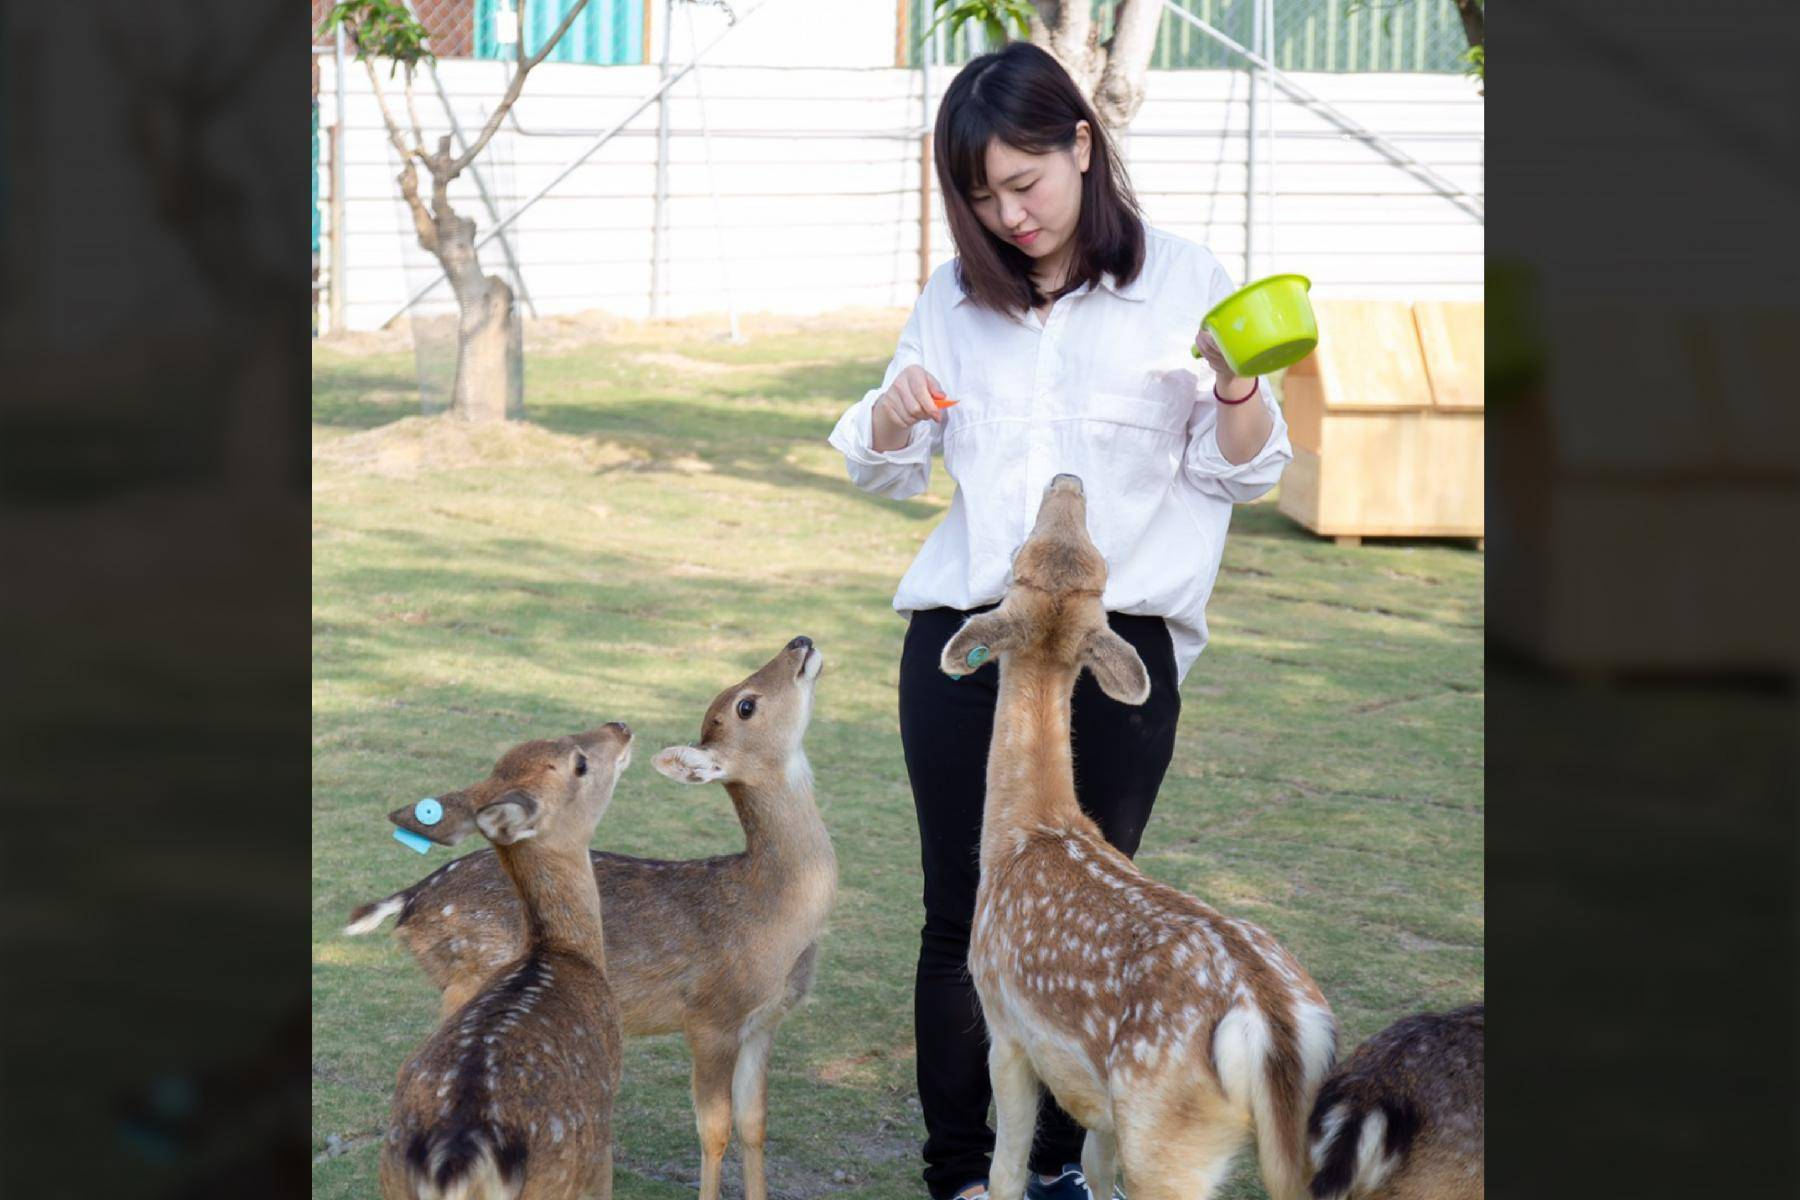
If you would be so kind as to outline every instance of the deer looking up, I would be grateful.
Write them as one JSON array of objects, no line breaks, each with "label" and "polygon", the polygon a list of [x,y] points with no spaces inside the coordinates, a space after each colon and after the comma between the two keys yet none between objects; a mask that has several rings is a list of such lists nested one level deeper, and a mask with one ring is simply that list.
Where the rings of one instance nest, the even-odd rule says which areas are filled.
[{"label": "deer looking up", "polygon": [[1075,800],[1070,733],[1070,697],[1080,669],[1089,668],[1106,695],[1137,705],[1148,697],[1149,677],[1135,650],[1109,628],[1101,602],[1107,566],[1088,535],[1081,480],[1065,473],[1047,486],[1034,528],[1014,558],[1012,580],[999,608],[971,617],[944,648],[940,667],[951,675],[965,675],[991,655],[999,660],[999,693],[988,765],[969,965],[991,1037],[989,1065],[996,1108],[996,1143],[989,1185],[994,1200],[1020,1200],[1042,1082],[1088,1131],[1081,1164],[1094,1195],[1111,1195],[1115,1170],[1122,1164],[1132,1200],[1206,1200],[1226,1174],[1230,1160],[1254,1132],[1265,1186],[1276,1200],[1302,1197],[1308,1170],[1304,1126],[1313,1097],[1335,1057],[1336,1028],[1328,1003],[1305,970],[1264,931],[1146,877],[1104,838]]},{"label": "deer looking up", "polygon": [[[748,1200],[765,1200],[766,1072],[771,1039],[781,1021],[811,988],[820,936],[835,896],[837,860],[814,800],[812,774],[802,746],[824,657],[807,637],[797,637],[757,672],[719,693],[704,715],[697,744],[666,748],[653,759],[658,772],[683,783],[723,783],[745,833],[742,853],[689,861],[654,860],[590,851],[604,908],[608,976],[626,1036],[682,1032],[693,1056],[693,1097],[702,1151],[701,1200],[717,1200],[721,1165],[735,1115]],[[517,953],[525,935],[519,907],[492,854],[483,851],[454,860],[408,888],[355,910],[346,932],[363,934],[398,912],[396,934],[443,993],[446,1013],[459,1006],[477,981]],[[430,835],[410,805],[389,818],[411,832]]]},{"label": "deer looking up", "polygon": [[610,1197],[612,1184],[612,1112],[620,1075],[620,1020],[607,981],[601,902],[585,850],[629,760],[632,735],[625,725],[614,722],[587,733],[518,745],[504,754],[486,780],[447,796],[425,836],[451,846],[476,829],[495,845],[498,865],[515,890],[525,929],[518,953],[440,1025],[400,1070],[389,1128],[379,1159],[383,1200],[562,1200],[585,1196]]}]

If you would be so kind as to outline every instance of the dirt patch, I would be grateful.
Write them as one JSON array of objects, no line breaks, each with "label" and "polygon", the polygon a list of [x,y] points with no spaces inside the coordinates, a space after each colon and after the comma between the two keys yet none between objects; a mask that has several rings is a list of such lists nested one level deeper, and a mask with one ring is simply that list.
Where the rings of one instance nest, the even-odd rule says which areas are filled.
[{"label": "dirt patch", "polygon": [[[919,1156],[921,1139],[919,1133],[890,1118],[882,1118],[874,1131],[849,1133],[842,1138],[843,1151],[836,1159],[845,1165],[824,1170],[779,1156],[770,1156],[765,1164],[771,1200],[819,1200],[869,1182],[867,1167]],[[697,1189],[699,1179],[697,1148],[691,1161],[666,1162],[635,1158],[615,1145],[616,1166],[645,1178]],[[742,1164],[734,1146],[721,1166],[722,1195],[743,1195]]]},{"label": "dirt patch", "polygon": [[422,470],[453,470],[490,466],[571,465],[604,468],[647,462],[647,456],[614,443],[552,432],[530,423],[511,421],[492,424],[473,424],[447,415],[409,417],[373,429],[314,443],[312,460],[360,472],[398,478],[413,478]]},{"label": "dirt patch", "polygon": [[350,357],[364,357],[384,354],[411,353],[414,347],[413,333],[408,326],[402,324],[393,328],[374,331],[354,331],[337,334],[318,339],[316,345]]},{"label": "dirt patch", "polygon": [[817,1077],[821,1082],[834,1085],[851,1084],[871,1084],[877,1079],[871,1065],[886,1060],[910,1061],[916,1054],[916,1046],[910,1042],[903,1045],[830,1060],[818,1068]]},{"label": "dirt patch", "polygon": [[635,365],[658,366],[693,375],[710,376],[729,374],[735,369],[733,365],[695,358],[679,353],[663,351],[633,353],[625,360]]}]

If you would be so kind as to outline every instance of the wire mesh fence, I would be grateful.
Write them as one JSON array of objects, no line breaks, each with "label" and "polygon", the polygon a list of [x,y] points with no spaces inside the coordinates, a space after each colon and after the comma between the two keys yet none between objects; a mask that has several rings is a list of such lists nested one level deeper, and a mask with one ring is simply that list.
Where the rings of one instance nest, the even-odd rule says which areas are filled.
[{"label": "wire mesh fence", "polygon": [[[1453,0],[1274,0],[1274,65],[1281,70],[1338,73],[1383,72],[1462,73],[1468,43]],[[1155,51],[1149,67],[1154,70],[1200,70],[1241,69],[1246,65],[1239,56],[1198,29],[1165,13],[1160,21]],[[1179,6],[1243,44],[1251,45],[1256,0],[1175,0]],[[957,65],[988,49],[982,32],[973,22],[944,40],[944,61]],[[908,5],[908,65],[917,65],[925,32],[933,21],[932,0],[916,0]],[[1115,0],[1094,0],[1093,9],[1100,40],[1111,36]]]},{"label": "wire mesh fence", "polygon": [[[518,0],[411,0],[411,7],[429,33],[429,46],[439,58],[512,58],[521,33],[527,54],[535,52],[558,26],[574,0],[543,0],[527,5],[523,24],[518,20]],[[549,55],[548,61],[609,65],[639,64],[648,60],[644,0],[590,0]],[[317,33],[335,0],[311,0],[315,46],[330,43]]]}]

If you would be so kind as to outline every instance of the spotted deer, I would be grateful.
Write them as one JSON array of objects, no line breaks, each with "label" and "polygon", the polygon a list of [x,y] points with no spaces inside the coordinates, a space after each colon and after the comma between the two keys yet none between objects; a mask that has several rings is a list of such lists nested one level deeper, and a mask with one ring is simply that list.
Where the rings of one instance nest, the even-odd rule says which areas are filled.
[{"label": "spotted deer", "polygon": [[495,846],[493,858],[515,892],[524,931],[514,954],[438,1027],[401,1068],[378,1172],[383,1200],[559,1200],[612,1195],[612,1111],[621,1071],[619,1015],[608,985],[601,902],[585,850],[629,760],[632,735],[624,724],[612,723],[583,734],[520,744],[502,756],[486,780],[443,797],[441,813],[424,836],[450,846],[477,830]]},{"label": "spotted deer", "polygon": [[[717,1200],[724,1154],[735,1117],[748,1200],[766,1200],[766,1073],[771,1041],[779,1024],[812,987],[820,937],[835,896],[837,875],[834,848],[815,804],[811,771],[802,746],[824,657],[807,637],[797,637],[760,670],[718,694],[704,715],[697,744],[663,749],[652,762],[663,775],[686,784],[723,783],[746,836],[742,853],[688,861],[652,860],[594,851],[589,854],[603,902],[608,976],[626,1037],[682,1032],[693,1056],[692,1094],[702,1151],[700,1200]],[[348,933],[366,933],[397,912],[396,934],[443,993],[445,1012],[453,1011],[485,975],[517,953],[524,936],[518,905],[491,853],[457,858],[405,890],[354,910]],[[426,832],[410,805],[389,818],[410,832]]]},{"label": "spotted deer", "polygon": [[1314,1175],[1310,1186],[1313,1200],[1480,1200],[1484,1195],[1484,1004],[1475,1004],[1445,1013],[1421,1013],[1401,1019],[1366,1041],[1332,1072],[1318,1094],[1308,1124]]},{"label": "spotted deer", "polygon": [[1080,670],[1090,669],[1104,693],[1126,704],[1143,704],[1150,680],[1138,654],[1109,628],[1101,602],[1107,566],[1086,532],[1081,480],[1060,474],[1047,486],[1034,527],[1014,557],[1012,579],[998,608],[971,617],[943,648],[940,668],[961,677],[992,656],[999,662],[999,693],[988,763],[969,965],[990,1034],[989,1066],[996,1106],[996,1143],[989,1185],[994,1200],[1020,1200],[1042,1083],[1088,1131],[1081,1164],[1094,1195],[1109,1196],[1120,1165],[1132,1200],[1201,1200],[1214,1192],[1237,1151],[1254,1135],[1265,1185],[1275,1200],[1302,1197],[1308,1172],[1304,1125],[1313,1096],[1335,1057],[1335,1021],[1312,978],[1266,932],[1143,875],[1078,806],[1073,778],[1069,700]]}]

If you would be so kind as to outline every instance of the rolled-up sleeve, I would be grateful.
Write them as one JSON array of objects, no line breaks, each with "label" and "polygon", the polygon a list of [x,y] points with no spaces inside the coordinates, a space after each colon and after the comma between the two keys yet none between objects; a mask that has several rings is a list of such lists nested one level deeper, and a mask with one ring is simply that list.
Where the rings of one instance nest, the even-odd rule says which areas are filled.
[{"label": "rolled-up sleeve", "polygon": [[[1183,465],[1185,473],[1200,491],[1233,503],[1249,503],[1270,491],[1293,456],[1285,421],[1266,378],[1258,377],[1255,402],[1262,404],[1271,416],[1272,426],[1263,446],[1246,462],[1234,464],[1227,459],[1219,446],[1217,428],[1219,403],[1213,396],[1213,373],[1201,362],[1200,395],[1188,427],[1188,441]],[[1214,262],[1204,278],[1208,308],[1221,302],[1236,289],[1228,274]]]},{"label": "rolled-up sleeve", "polygon": [[1184,468],[1189,478],[1200,491],[1234,503],[1247,503],[1260,497],[1272,488],[1293,456],[1284,419],[1266,379],[1259,379],[1257,395],[1252,402],[1262,403],[1272,416],[1272,426],[1264,445],[1253,457],[1243,463],[1233,464],[1221,452],[1217,435],[1218,402],[1211,397],[1209,384],[1206,397],[1197,403],[1190,425]]},{"label": "rolled-up sleeve", "polygon": [[893,499],[904,499],[923,493],[929,485],[932,453],[942,429],[939,422],[921,421],[911,427],[906,445],[889,453],[875,450],[872,445],[872,410],[877,400],[908,365],[922,364],[921,311],[928,302],[929,290],[918,299],[880,386],[869,391],[842,415],[827,440],[844,455],[850,480],[861,490]]}]

